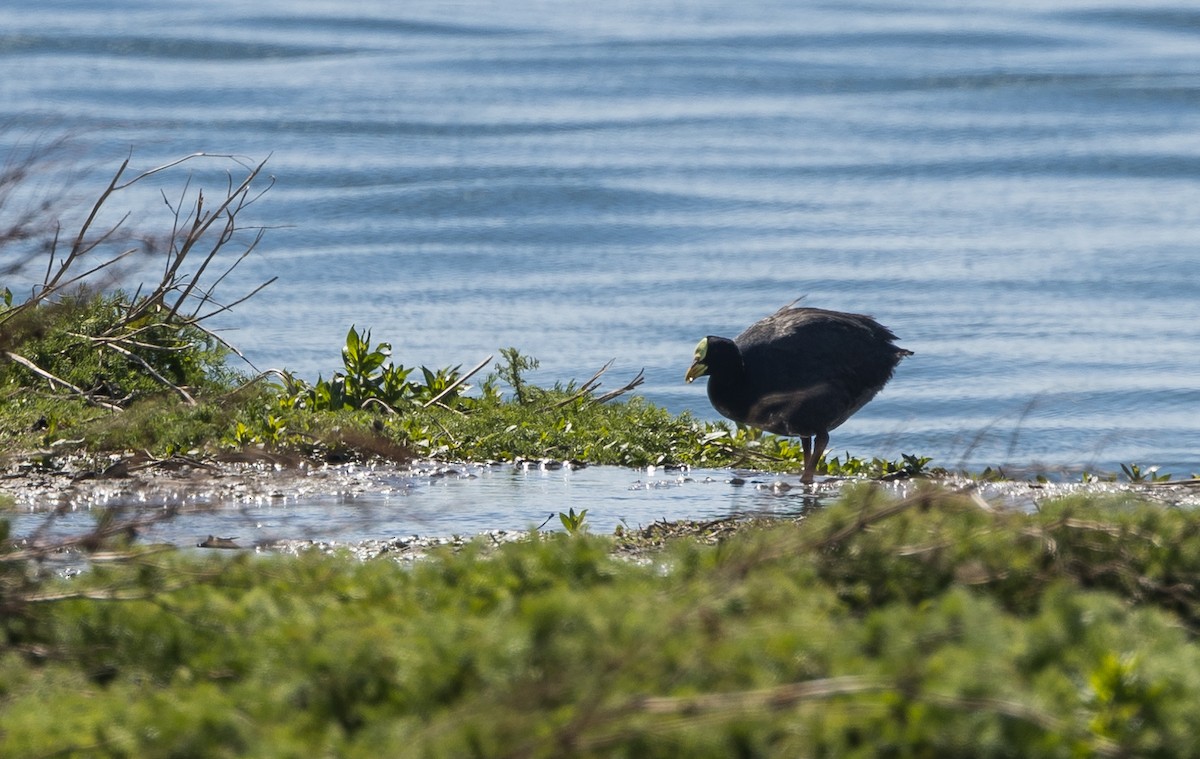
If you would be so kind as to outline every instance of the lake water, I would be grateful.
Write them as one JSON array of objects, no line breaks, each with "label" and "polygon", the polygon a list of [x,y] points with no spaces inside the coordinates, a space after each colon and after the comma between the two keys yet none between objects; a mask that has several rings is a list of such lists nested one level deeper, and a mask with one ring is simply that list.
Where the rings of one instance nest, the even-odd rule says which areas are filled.
[{"label": "lake water", "polygon": [[[1200,470],[1200,10],[1154,2],[819,2],[764,0],[485,2],[107,2],[7,0],[0,16],[0,149],[61,132],[73,135],[71,150],[103,175],[131,153],[136,171],[200,150],[265,159],[277,182],[246,219],[270,227],[257,253],[238,270],[243,289],[274,275],[280,279],[220,324],[258,368],[287,367],[311,379],[339,368],[339,349],[350,324],[371,328],[405,365],[470,365],[509,345],[541,360],[536,383],[585,379],[611,358],[607,389],[645,369],[644,396],[671,409],[715,419],[701,384],[682,383],[693,347],[706,334],[729,335],[801,295],[809,305],[873,314],[914,351],[882,394],[832,435],[831,452],[892,458],[917,452],[947,467],[997,465],[1116,469],[1122,461],[1160,466],[1180,477]],[[157,198],[145,208],[170,222]]]}]

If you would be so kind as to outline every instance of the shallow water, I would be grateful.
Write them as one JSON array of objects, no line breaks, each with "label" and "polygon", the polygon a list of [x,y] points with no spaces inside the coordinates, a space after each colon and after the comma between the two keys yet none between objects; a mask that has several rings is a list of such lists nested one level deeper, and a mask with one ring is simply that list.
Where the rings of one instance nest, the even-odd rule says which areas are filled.
[{"label": "shallow water", "polygon": [[[181,507],[173,518],[139,531],[141,541],[196,545],[210,535],[235,538],[239,546],[273,545],[285,541],[330,541],[344,544],[413,536],[430,537],[469,536],[496,530],[520,531],[537,528],[560,531],[559,512],[587,510],[586,523],[593,532],[610,533],[619,525],[636,529],[663,520],[707,520],[756,516],[796,516],[837,492],[839,484],[830,482],[816,491],[802,489],[796,479],[753,472],[644,469],[499,464],[495,465],[432,465],[413,469],[342,467],[320,468],[308,473],[251,470],[211,477],[195,471],[180,477],[166,475],[147,481],[84,482],[59,488],[58,509],[47,534],[70,535],[86,532],[105,508],[125,508],[125,516],[152,515],[168,506]],[[47,521],[49,498],[42,492],[19,493],[13,517],[15,534],[29,536]]]},{"label": "shallow water", "polygon": [[[121,520],[151,520],[137,529],[139,543],[196,547],[210,538],[229,539],[233,548],[286,551],[343,546],[366,558],[385,551],[400,559],[417,558],[435,543],[486,535],[497,541],[516,539],[531,529],[562,532],[559,512],[587,510],[585,528],[597,534],[610,534],[618,527],[637,530],[658,522],[739,520],[751,517],[796,518],[837,499],[855,481],[821,477],[813,486],[801,486],[796,476],[737,470],[640,470],[607,466],[576,468],[555,463],[445,465],[431,462],[410,467],[340,465],[293,469],[254,466],[146,471],[128,479],[58,480],[54,477],[0,481],[17,503],[6,515],[16,536],[41,545],[90,532],[100,517],[112,509]],[[977,482],[941,480],[939,486],[976,494],[988,508],[1035,509],[1043,500],[1084,492],[1102,495],[1125,491],[1187,509],[1200,506],[1200,489],[1191,485],[1152,486],[1102,482]],[[892,499],[910,495],[922,481],[902,480],[877,484]],[[74,567],[78,557],[69,552],[59,558]]]},{"label": "shallow water", "polygon": [[[1037,465],[1116,470],[1121,462],[1157,464],[1181,477],[1200,470],[1200,304],[1195,289],[1200,200],[1200,11],[1162,3],[1062,0],[1035,3],[705,2],[411,2],[109,3],[9,1],[0,12],[0,146],[63,130],[74,133],[76,155],[107,172],[131,151],[137,170],[198,150],[266,158],[278,182],[251,214],[270,228],[257,256],[239,270],[242,288],[279,274],[279,282],[239,308],[221,325],[258,368],[286,366],[310,378],[335,370],[349,325],[370,326],[404,364],[468,366],[510,344],[541,360],[538,383],[584,378],[614,357],[606,388],[646,370],[645,396],[672,409],[714,419],[702,387],[681,382],[695,342],[706,333],[729,335],[801,295],[812,305],[874,314],[913,351],[884,393],[832,435],[831,452],[895,458],[902,452],[932,456],[939,466]],[[518,527],[533,489],[521,487],[509,509]],[[163,220],[160,197],[140,201]]]}]

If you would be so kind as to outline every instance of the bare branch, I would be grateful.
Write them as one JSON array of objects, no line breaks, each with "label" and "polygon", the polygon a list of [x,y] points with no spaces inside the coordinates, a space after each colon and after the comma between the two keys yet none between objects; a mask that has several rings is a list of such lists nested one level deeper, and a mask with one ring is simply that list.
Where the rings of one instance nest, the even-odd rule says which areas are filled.
[{"label": "bare branch", "polygon": [[[60,275],[66,272],[73,260],[81,254],[85,248],[83,241],[88,231],[102,208],[115,191],[120,178],[128,166],[131,157],[127,157],[118,168],[108,186],[101,194],[93,205],[89,214],[82,225],[68,254],[68,258],[60,268]],[[57,283],[57,279],[46,283],[46,289],[53,289]],[[111,233],[111,229],[104,237]]]},{"label": "bare branch", "polygon": [[203,152],[196,152],[143,172],[127,182],[116,187],[117,190],[122,190],[146,178],[199,158],[219,158],[231,160],[244,168],[250,169],[251,163],[243,157],[232,154],[219,154]]},{"label": "bare branch", "polygon": [[252,291],[238,299],[227,305],[221,306],[215,310],[202,316],[194,316],[187,318],[186,323],[190,325],[196,325],[201,321],[229,310],[252,297],[265,288],[276,281],[279,277],[275,276],[255,287]]},{"label": "bare branch", "polygon": [[[118,193],[189,162],[204,159],[225,159],[247,171],[225,172],[226,187],[210,201],[202,188],[194,188],[192,175],[188,172],[177,200],[158,190],[172,215],[170,235],[161,246],[164,262],[156,282],[138,284],[133,298],[121,298],[117,306],[121,309],[98,336],[73,335],[90,341],[96,350],[115,350],[137,365],[136,371],[173,390],[189,404],[196,402],[188,390],[169,381],[148,350],[168,352],[194,343],[195,334],[187,335],[184,330],[194,329],[244,360],[243,354],[201,322],[229,311],[277,280],[273,276],[229,302],[220,288],[230,286],[234,272],[262,241],[266,227],[242,227],[238,216],[275,184],[273,176],[265,187],[256,184],[267,161],[253,162],[231,155],[194,153],[130,176],[131,157],[125,157],[90,207],[64,255],[58,253],[61,228],[56,228],[42,281],[27,300],[0,313],[0,325],[48,301],[67,294],[69,288],[91,285],[99,272],[114,271],[135,253],[160,246],[145,236],[141,246],[116,247],[119,239],[128,242],[130,213],[123,214],[115,223],[101,228]],[[29,368],[56,388],[64,388],[96,403],[86,392],[62,380],[56,374],[73,375],[56,364],[48,371],[27,360]],[[5,196],[7,176],[0,176],[0,203]],[[83,266],[83,258],[103,251],[105,255]],[[103,285],[88,288],[96,292],[104,291]],[[229,249],[235,243],[240,250]]]},{"label": "bare branch", "polygon": [[644,697],[631,705],[632,710],[655,714],[695,715],[703,712],[756,711],[765,708],[787,708],[803,701],[887,690],[887,683],[878,679],[851,675],[802,682],[788,683],[782,685],[754,690],[712,693],[683,697]]},{"label": "bare branch", "polygon": [[236,214],[240,211],[249,187],[264,167],[265,162],[257,165],[235,189],[213,211],[201,216],[201,201],[198,200],[195,221],[192,232],[182,246],[178,257],[180,261],[185,257],[218,218],[225,216],[226,222],[218,238],[196,273],[187,284],[176,300],[167,316],[168,321],[173,318],[181,305],[189,296],[199,281],[203,273],[222,246],[228,243],[237,228],[235,222]]},{"label": "bare branch", "polygon": [[106,344],[108,348],[113,350],[140,364],[146,371],[150,375],[160,382],[176,392],[187,404],[192,406],[196,405],[195,399],[184,389],[171,382],[164,377],[156,370],[143,358],[119,345],[114,341]]},{"label": "bare branch", "polygon": [[363,402],[361,408],[365,409],[373,405],[379,406],[389,415],[393,416],[397,414],[395,409],[384,401],[375,397],[371,397]]},{"label": "bare branch", "polygon": [[459,387],[475,374],[485,367],[494,358],[494,354],[489,356],[434,397],[425,403],[422,407],[428,407],[438,402],[444,397]]},{"label": "bare branch", "polygon": [[604,403],[634,389],[644,383],[644,369],[641,369],[636,377],[624,386],[599,397],[595,399],[595,403]]},{"label": "bare branch", "polygon": [[6,350],[5,355],[10,359],[49,381],[52,387],[58,385],[81,397],[90,404],[113,410],[120,410],[120,407],[97,400],[89,393],[62,379],[42,369],[28,359],[12,352]]},{"label": "bare branch", "polygon": [[583,383],[579,390],[568,398],[554,404],[551,408],[559,408],[568,405],[577,400],[586,396],[599,386],[599,379],[611,366],[616,359],[610,359],[607,363],[600,368],[590,379]]}]

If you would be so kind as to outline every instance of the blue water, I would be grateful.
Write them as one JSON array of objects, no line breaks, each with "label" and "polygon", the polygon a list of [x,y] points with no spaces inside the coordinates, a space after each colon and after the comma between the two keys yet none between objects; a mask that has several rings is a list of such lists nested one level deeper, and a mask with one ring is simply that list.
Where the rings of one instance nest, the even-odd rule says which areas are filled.
[{"label": "blue water", "polygon": [[[229,299],[273,275],[280,279],[218,324],[258,368],[288,367],[311,379],[338,368],[341,341],[351,324],[371,328],[403,364],[468,367],[510,344],[541,360],[537,383],[586,378],[611,358],[607,389],[646,369],[645,396],[668,407],[715,419],[701,385],[681,381],[696,341],[707,333],[729,335],[801,295],[809,305],[874,314],[913,352],[881,395],[832,435],[831,450],[865,456],[927,455],[940,465],[1115,468],[1135,461],[1186,476],[1200,467],[1200,12],[1182,4],[1061,0],[923,3],[633,0],[532,2],[232,2],[180,3],[7,1],[0,13],[0,149],[68,132],[73,156],[96,169],[89,192],[131,152],[136,171],[200,150],[265,160],[277,183],[245,217],[270,229],[231,283]],[[161,199],[152,193],[129,202],[170,225]],[[162,182],[176,194],[186,176],[183,168]]]}]

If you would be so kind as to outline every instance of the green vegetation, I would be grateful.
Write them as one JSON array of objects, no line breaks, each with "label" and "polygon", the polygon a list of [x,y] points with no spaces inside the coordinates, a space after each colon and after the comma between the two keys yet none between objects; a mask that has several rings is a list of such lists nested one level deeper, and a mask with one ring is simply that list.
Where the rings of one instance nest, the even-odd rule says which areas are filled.
[{"label": "green vegetation", "polygon": [[1148,467],[1144,472],[1138,464],[1121,464],[1121,468],[1130,482],[1149,482],[1153,483],[1170,481],[1171,474],[1158,474],[1159,467],[1155,466]]},{"label": "green vegetation", "polygon": [[[241,377],[225,363],[233,349],[207,328],[207,321],[258,292],[268,281],[225,303],[222,296],[238,264],[255,250],[264,230],[242,225],[240,218],[266,190],[256,188],[263,165],[250,166],[228,157],[196,155],[127,178],[128,160],[121,165],[72,235],[63,235],[64,222],[50,217],[38,225],[28,213],[13,210],[14,189],[44,155],[38,154],[10,162],[7,174],[0,178],[0,246],[6,279],[25,280],[36,270],[43,276],[26,299],[13,298],[12,287],[4,286],[0,317],[0,428],[8,453],[48,447],[62,454],[83,447],[94,451],[144,447],[165,454],[197,445],[233,423],[224,401]],[[214,202],[185,181],[183,193],[173,200],[160,188],[171,221],[165,235],[129,228],[128,212],[112,219],[111,206],[127,195],[151,188],[181,166],[212,160],[244,174],[226,173],[226,192]],[[160,279],[139,285],[131,292],[106,287],[144,258],[154,261]]]},{"label": "green vegetation", "polygon": [[[542,389],[529,381],[525,373],[538,364],[512,347],[501,351],[505,361],[475,389],[465,382],[483,365],[463,376],[457,368],[410,368],[392,361],[389,343],[372,344],[370,332],[350,328],[343,351],[343,367],[312,385],[286,372],[250,380],[229,370],[224,363],[229,349],[189,323],[163,324],[161,308],[132,326],[127,315],[145,305],[119,292],[107,295],[63,297],[39,308],[24,308],[9,321],[0,310],[0,325],[17,360],[0,363],[0,424],[9,452],[51,448],[56,454],[142,450],[161,456],[190,451],[200,455],[253,446],[339,460],[348,456],[435,457],[462,460],[558,459],[630,466],[745,466],[782,470],[799,468],[803,455],[797,442],[748,428],[695,420],[689,414],[673,415],[639,397],[618,398],[626,389],[597,396],[597,379]],[[900,462],[846,457],[826,460],[823,472],[851,476],[912,476],[924,473],[928,459],[905,455]],[[96,338],[133,330],[138,332],[139,361],[112,350],[122,339]]]},{"label": "green vegetation", "polygon": [[577,514],[572,506],[568,512],[560,512],[558,516],[562,525],[569,535],[573,535],[587,530],[586,517],[589,509],[583,509]]},{"label": "green vegetation", "polygon": [[1064,500],[1031,515],[983,510],[965,497],[930,488],[900,502],[866,486],[801,522],[741,531],[713,546],[677,539],[650,564],[616,558],[614,538],[559,534],[485,550],[481,543],[404,568],[383,559],[363,563],[313,554],[295,558],[236,555],[204,560],[176,552],[144,553],[120,564],[102,563],[82,578],[29,585],[11,555],[1,562],[4,647],[0,655],[0,755],[9,756],[833,756],[1188,756],[1195,753],[1193,718],[1200,702],[1200,516],[1131,501]]}]

